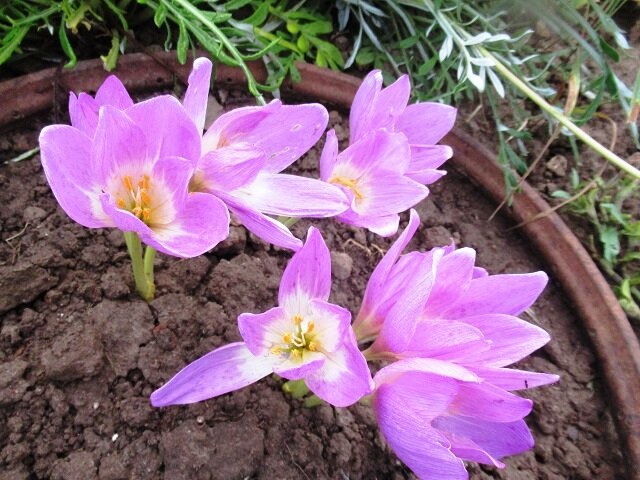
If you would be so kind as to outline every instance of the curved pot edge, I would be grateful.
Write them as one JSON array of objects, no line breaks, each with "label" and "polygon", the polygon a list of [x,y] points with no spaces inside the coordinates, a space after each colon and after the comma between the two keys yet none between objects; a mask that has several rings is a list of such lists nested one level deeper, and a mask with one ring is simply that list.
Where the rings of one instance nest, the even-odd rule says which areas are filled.
[{"label": "curved pot edge", "polygon": [[[576,309],[593,344],[616,409],[614,414],[627,464],[629,479],[640,479],[640,344],[617,300],[603,276],[580,242],[555,212],[541,219],[527,224],[521,228],[540,252],[559,280]],[[0,83],[0,128],[55,105],[58,90],[94,91],[109,74],[103,70],[101,60],[80,61],[72,71],[51,68]],[[141,53],[123,55],[119,61],[118,74],[125,85],[132,91],[171,86],[177,78],[184,83],[191,67],[178,64],[174,52],[159,52],[152,55]],[[467,134],[455,130],[444,139],[454,150],[453,164],[461,169],[498,203],[504,194],[503,175],[494,155]],[[283,88],[348,109],[361,80],[353,76],[299,63],[298,67],[303,81],[298,83],[286,82]],[[549,204],[532,188],[526,183],[520,193],[514,196],[512,207],[507,211],[516,222],[523,222],[549,209]],[[237,68],[218,66],[215,72],[216,83],[234,85],[245,83],[243,73]],[[267,75],[261,63],[252,63],[251,68],[257,78],[262,81]]]}]

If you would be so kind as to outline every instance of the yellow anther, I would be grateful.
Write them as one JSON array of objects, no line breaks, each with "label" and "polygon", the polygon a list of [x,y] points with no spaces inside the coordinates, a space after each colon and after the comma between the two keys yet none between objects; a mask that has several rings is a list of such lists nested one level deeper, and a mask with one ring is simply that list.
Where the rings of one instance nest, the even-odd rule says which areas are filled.
[{"label": "yellow anther", "polygon": [[139,180],[138,185],[141,189],[148,189],[149,187],[149,176],[144,174],[141,180]]},{"label": "yellow anther", "polygon": [[317,343],[316,343],[312,341],[312,342],[309,343],[307,348],[312,352],[313,352],[317,351],[318,347]]},{"label": "yellow anther", "polygon": [[313,320],[310,320],[308,323],[307,328],[307,332],[311,332],[313,331],[315,326]]},{"label": "yellow anther", "polygon": [[148,221],[151,215],[151,210],[148,208],[142,208],[142,218],[144,221]]},{"label": "yellow anther", "polygon": [[123,183],[125,187],[128,191],[132,191],[133,189],[133,183],[131,178],[129,175],[125,175],[122,179]]},{"label": "yellow anther", "polygon": [[292,335],[290,333],[286,333],[283,337],[283,339],[284,343],[288,344],[291,343],[292,339]]},{"label": "yellow anther", "polygon": [[151,199],[149,195],[145,189],[141,187],[140,192],[140,197],[143,203],[144,204],[148,205],[151,203]]},{"label": "yellow anther", "polygon": [[300,314],[296,314],[293,318],[293,322],[296,326],[301,324],[303,320],[303,318]]},{"label": "yellow anther", "polygon": [[299,350],[295,349],[290,352],[290,356],[295,359],[301,358],[301,353]]},{"label": "yellow anther", "polygon": [[272,354],[277,355],[281,354],[282,350],[282,348],[278,346],[275,346],[270,349],[270,350]]},{"label": "yellow anther", "polygon": [[136,207],[133,208],[132,212],[135,216],[140,217],[142,214],[142,208],[136,206]]},{"label": "yellow anther", "polygon": [[355,179],[351,179],[339,176],[333,176],[329,179],[329,183],[337,184],[342,185],[350,189],[358,200],[362,199],[364,197],[358,188],[357,182]]},{"label": "yellow anther", "polygon": [[118,198],[116,202],[117,207],[121,209],[125,209],[126,205],[125,200],[121,198]]}]

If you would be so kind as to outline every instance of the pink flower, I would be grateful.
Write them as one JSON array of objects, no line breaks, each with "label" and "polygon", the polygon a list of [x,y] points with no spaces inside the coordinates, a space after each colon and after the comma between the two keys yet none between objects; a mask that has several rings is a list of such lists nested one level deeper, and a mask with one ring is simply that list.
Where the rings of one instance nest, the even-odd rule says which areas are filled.
[{"label": "pink flower", "polygon": [[[265,106],[239,108],[219,116],[207,130],[202,139],[202,155],[191,183],[192,190],[210,193],[220,198],[249,230],[270,243],[295,250],[303,243],[293,236],[286,226],[271,216],[302,217],[331,217],[345,211],[348,205],[346,197],[339,188],[314,179],[280,173],[310,149],[325,131],[329,115],[321,104],[284,105],[277,99]],[[195,60],[184,101],[184,105],[201,132],[204,126],[212,63],[204,57]]]},{"label": "pink flower", "polygon": [[463,461],[471,461],[493,465],[499,468],[505,467],[500,458],[526,451],[533,447],[534,441],[523,418],[531,411],[532,401],[512,394],[481,379],[471,371],[453,363],[423,358],[416,358],[398,361],[380,370],[374,377],[376,387],[372,403],[381,431],[396,455],[420,478],[432,480],[466,480],[468,476]]},{"label": "pink flower", "polygon": [[246,386],[273,372],[290,380],[304,379],[310,390],[325,401],[340,407],[351,405],[372,391],[373,385],[366,361],[358,348],[350,323],[349,310],[327,302],[331,288],[330,254],[319,232],[311,226],[305,244],[293,257],[285,269],[279,291],[279,306],[260,314],[243,314],[239,316],[239,328],[244,341],[228,345],[213,351],[184,368],[151,396],[151,404],[157,407],[191,403],[214,397]]},{"label": "pink flower", "polygon": [[117,107],[110,104],[125,96],[106,94],[118,81],[108,79],[96,96],[96,103],[105,102],[98,108],[95,129],[93,125],[93,98],[81,95],[79,102],[90,106],[77,109],[73,114],[76,126],[54,125],[46,127],[40,135],[41,159],[45,174],[53,192],[61,206],[72,219],[89,228],[115,227],[125,232],[137,232],[143,242],[167,254],[182,257],[193,257],[208,251],[227,236],[229,217],[227,209],[219,199],[202,193],[189,193],[187,188],[200,153],[200,137],[193,123],[177,100],[169,96],[161,96],[124,108],[124,99]]},{"label": "pink flower", "polygon": [[405,176],[422,184],[430,184],[442,177],[446,172],[436,169],[452,156],[452,149],[445,145],[436,145],[453,126],[456,118],[456,109],[450,106],[438,103],[426,102],[407,105],[410,95],[410,81],[407,75],[402,76],[390,86],[382,89],[383,79],[380,70],[374,70],[366,76],[356,94],[350,111],[350,141],[351,145],[364,138],[371,132],[384,129],[390,132],[400,132],[406,136],[411,150],[411,158]]}]

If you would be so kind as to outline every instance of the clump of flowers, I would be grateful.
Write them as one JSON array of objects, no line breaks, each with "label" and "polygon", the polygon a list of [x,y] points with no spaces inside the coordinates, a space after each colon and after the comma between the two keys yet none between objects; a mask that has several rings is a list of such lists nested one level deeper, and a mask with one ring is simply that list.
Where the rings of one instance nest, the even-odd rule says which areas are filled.
[{"label": "clump of flowers", "polygon": [[[397,233],[400,214],[428,196],[427,186],[446,173],[438,169],[452,154],[450,147],[437,144],[452,127],[456,111],[451,107],[430,103],[407,105],[411,89],[406,75],[384,89],[380,72],[369,73],[356,95],[350,117],[350,145],[340,152],[335,132],[328,132],[320,163],[320,180],[281,173],[322,137],[329,117],[321,104],[283,105],[278,99],[262,107],[245,107],[223,114],[204,130],[212,63],[206,59],[196,59],[183,102],[165,95],[135,104],[118,78],[109,77],[94,96],[70,94],[71,125],[46,126],[40,137],[42,167],[59,204],[72,219],[89,228],[115,227],[123,231],[131,257],[137,290],[146,300],[153,297],[153,263],[155,251],[184,258],[205,254],[228,235],[230,211],[250,230],[268,242],[295,251],[281,278],[277,305],[263,313],[242,313],[237,320],[242,341],[223,346],[189,364],[150,396],[155,407],[198,402],[240,389],[274,373],[311,391],[316,397],[340,408],[365,400],[372,405],[382,434],[400,459],[422,479],[467,479],[465,460],[505,467],[502,458],[531,449],[534,440],[523,418],[532,410],[532,402],[511,392],[556,382],[556,375],[507,368],[549,342],[547,332],[517,317],[533,304],[548,282],[546,274],[494,275],[475,265],[475,251],[452,245],[402,254],[421,222],[413,209],[408,224],[372,273],[354,323],[348,310],[330,302],[332,258],[319,230],[310,226],[304,245],[279,218],[331,217],[387,237]],[[373,362],[377,371],[373,377],[367,362]]]}]

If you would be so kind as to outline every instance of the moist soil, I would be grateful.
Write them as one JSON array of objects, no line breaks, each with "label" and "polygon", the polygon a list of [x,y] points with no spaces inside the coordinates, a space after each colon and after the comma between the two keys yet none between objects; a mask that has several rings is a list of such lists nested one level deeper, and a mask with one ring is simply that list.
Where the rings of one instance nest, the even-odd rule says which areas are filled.
[{"label": "moist soil", "polygon": [[[240,339],[235,319],[241,312],[261,312],[276,305],[279,280],[291,253],[266,244],[234,223],[228,239],[207,255],[185,261],[158,254],[156,261],[157,298],[148,304],[135,296],[128,257],[121,232],[107,229],[90,230],[72,222],[58,206],[49,189],[37,156],[17,163],[4,161],[37,145],[38,132],[55,119],[46,114],[0,137],[0,402],[0,480],[221,479],[414,479],[384,444],[369,406],[359,405],[340,410],[327,405],[309,408],[283,392],[281,379],[268,378],[242,390],[194,405],[153,409],[148,396],[185,365],[218,346]],[[472,479],[616,479],[624,476],[619,444],[592,349],[577,318],[552,274],[551,283],[525,318],[549,331],[554,340],[518,366],[562,375],[560,383],[522,393],[535,401],[534,412],[526,419],[537,441],[534,450],[506,460],[506,470],[470,465]],[[423,223],[409,248],[423,250],[452,242],[478,250],[478,263],[493,273],[518,273],[545,269],[538,256],[503,217],[486,222],[494,207],[474,186],[450,168],[449,174],[433,186],[431,195],[417,207]],[[301,239],[311,223],[319,227],[332,252],[333,282],[331,301],[357,312],[367,278],[391,242],[331,220],[301,221],[292,228]],[[297,163],[296,173],[317,176],[318,147]],[[330,122],[343,142],[347,139],[347,121],[337,112],[331,112]],[[239,103],[232,93],[226,97],[225,107]]]}]

